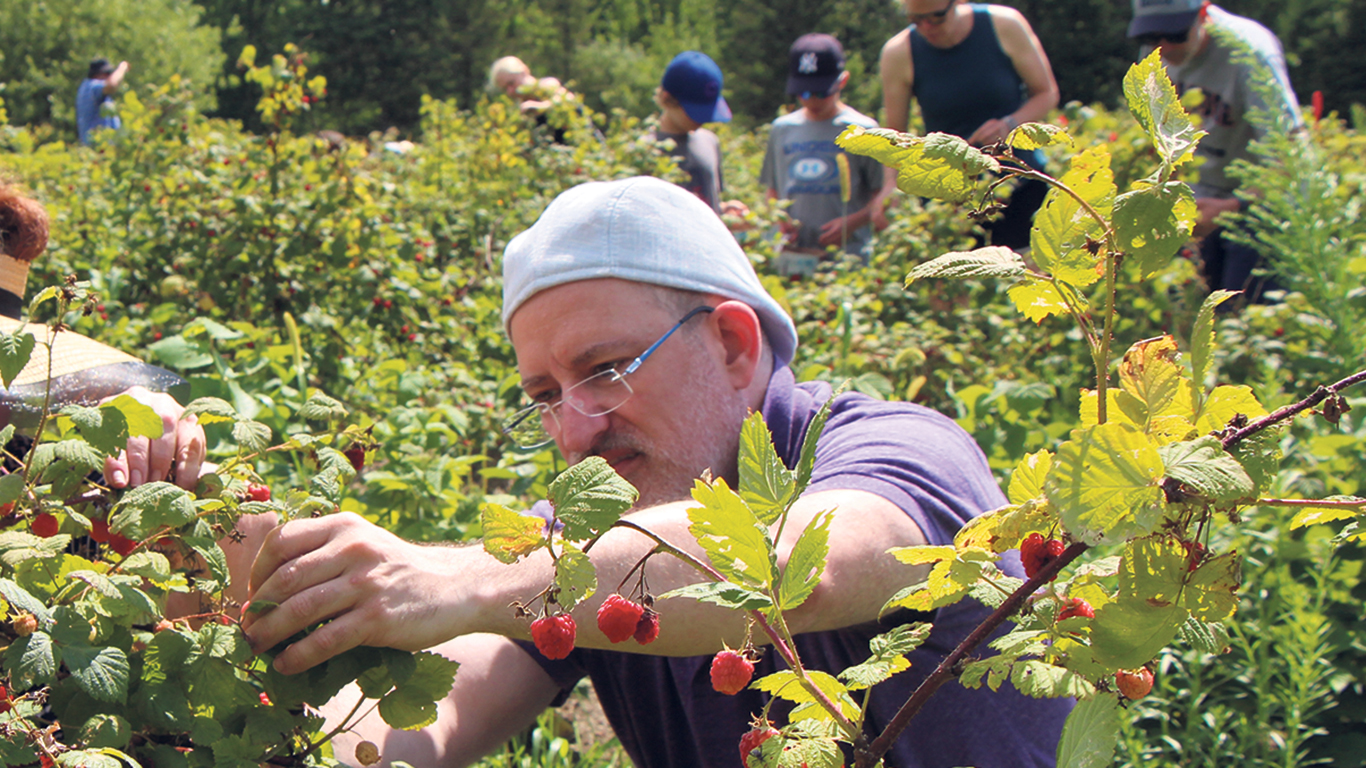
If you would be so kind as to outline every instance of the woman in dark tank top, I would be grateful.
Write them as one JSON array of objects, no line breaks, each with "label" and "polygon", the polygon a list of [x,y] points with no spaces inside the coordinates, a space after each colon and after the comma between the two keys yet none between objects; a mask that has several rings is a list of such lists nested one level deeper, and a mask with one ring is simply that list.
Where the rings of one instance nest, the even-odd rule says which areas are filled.
[{"label": "woman in dark tank top", "polygon": [[[927,131],[958,135],[977,147],[999,142],[1019,123],[1042,120],[1058,103],[1058,89],[1047,57],[1027,20],[1017,11],[1006,6],[969,4],[956,0],[903,0],[912,24],[885,44],[880,58],[886,126],[907,131],[911,96],[919,103]],[[988,225],[992,243],[1019,249],[1028,247],[1030,219],[1042,202],[1047,187],[1040,182],[1027,182],[1017,185],[1002,217]],[[1042,156],[1036,152],[1021,158],[1041,169]]]}]

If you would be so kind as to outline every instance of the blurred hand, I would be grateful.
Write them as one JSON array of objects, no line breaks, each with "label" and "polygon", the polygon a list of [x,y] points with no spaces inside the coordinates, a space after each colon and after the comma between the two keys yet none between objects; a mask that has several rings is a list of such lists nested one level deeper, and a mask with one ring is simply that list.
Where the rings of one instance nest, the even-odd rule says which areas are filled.
[{"label": "blurred hand", "polygon": [[1221,214],[1237,212],[1240,208],[1240,203],[1238,199],[1196,198],[1196,204],[1199,217],[1193,228],[1193,236],[1197,238],[1203,238],[1219,226],[1215,221]]},{"label": "blurred hand", "polygon": [[164,393],[155,393],[139,386],[123,392],[153,409],[162,419],[164,431],[160,438],[133,437],[129,439],[127,447],[116,456],[107,458],[104,473],[106,481],[113,487],[118,488],[137,486],[147,482],[166,480],[174,472],[175,484],[192,491],[198,481],[206,453],[206,438],[202,428],[193,416],[181,420],[184,408],[169,395]]},{"label": "blurred hand", "polygon": [[985,122],[966,139],[969,144],[976,147],[980,147],[1002,141],[1006,138],[1010,130],[1006,122],[1000,119],[992,119]]}]

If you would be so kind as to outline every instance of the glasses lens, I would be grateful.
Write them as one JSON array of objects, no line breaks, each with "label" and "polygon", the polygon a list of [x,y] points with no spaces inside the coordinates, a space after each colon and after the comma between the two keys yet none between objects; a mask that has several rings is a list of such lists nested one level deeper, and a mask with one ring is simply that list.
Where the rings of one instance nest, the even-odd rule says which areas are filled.
[{"label": "glasses lens", "polygon": [[1136,38],[1140,44],[1150,46],[1156,46],[1165,41],[1175,44],[1182,44],[1186,42],[1189,34],[1189,30],[1184,30],[1180,32],[1168,34],[1162,33],[1154,33],[1142,35]]},{"label": "glasses lens", "polygon": [[618,409],[634,392],[622,375],[617,370],[606,370],[584,380],[564,391],[561,401],[585,416],[592,417],[604,415]]},{"label": "glasses lens", "polygon": [[536,448],[551,442],[553,438],[547,428],[547,419],[552,421],[556,418],[550,408],[542,403],[520,410],[505,420],[502,425],[502,432],[517,445],[523,448]]}]

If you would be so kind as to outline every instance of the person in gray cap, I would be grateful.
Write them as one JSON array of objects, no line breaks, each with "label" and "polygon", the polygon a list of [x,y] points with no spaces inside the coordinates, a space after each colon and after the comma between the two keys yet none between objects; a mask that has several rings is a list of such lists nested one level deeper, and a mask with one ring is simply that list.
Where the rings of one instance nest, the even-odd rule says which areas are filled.
[{"label": "person in gray cap", "polygon": [[[1237,158],[1256,162],[1248,146],[1263,133],[1261,127],[1248,118],[1256,109],[1283,116],[1291,126],[1303,126],[1297,98],[1292,88],[1281,43],[1269,29],[1251,19],[1235,15],[1204,0],[1132,0],[1134,14],[1127,35],[1142,44],[1144,55],[1157,47],[1178,93],[1199,87],[1205,98],[1196,111],[1202,118],[1201,128],[1209,134],[1201,140],[1195,153],[1200,157],[1199,180],[1192,186],[1200,215],[1193,232],[1200,239],[1202,271],[1210,290],[1243,290],[1248,300],[1257,300],[1264,291],[1276,287],[1268,278],[1253,276],[1260,257],[1256,250],[1227,238],[1217,219],[1221,214],[1241,211],[1242,201],[1236,196],[1237,182],[1226,173],[1229,166]],[[1255,86],[1258,77],[1269,78],[1275,97],[1269,104]],[[1253,57],[1260,67],[1241,59],[1246,55]],[[1216,28],[1227,34],[1214,35]]]},{"label": "person in gray cap", "polygon": [[120,85],[129,69],[128,61],[121,61],[117,67],[113,66],[107,58],[96,58],[90,63],[86,79],[79,85],[76,100],[76,110],[78,137],[81,143],[88,144],[92,130],[104,128],[115,130],[121,128],[121,121],[113,109],[113,94]]},{"label": "person in gray cap", "polygon": [[[799,341],[791,318],[762,286],[748,259],[712,210],[684,189],[656,178],[582,184],[562,194],[504,252],[504,317],[528,406],[509,417],[507,433],[526,448],[553,442],[570,464],[599,455],[639,490],[640,500],[627,518],[683,546],[690,541],[687,499],[696,479],[707,471],[736,488],[740,425],[750,412],[762,412],[780,458],[794,466],[812,418],[833,392],[828,382],[797,383],[789,366]],[[658,638],[614,647],[592,619],[607,590],[577,606],[577,647],[564,658],[547,659],[528,641],[528,625],[508,605],[541,592],[553,577],[551,559],[536,554],[509,566],[497,562],[480,547],[440,548],[408,543],[351,514],[290,522],[270,534],[251,574],[252,596],[280,605],[243,623],[253,648],[267,649],[328,616],[333,620],[275,657],[280,672],[295,674],[355,645],[436,649],[463,664],[434,725],[421,732],[391,732],[374,718],[339,739],[335,754],[346,756],[361,738],[377,742],[386,760],[422,765],[464,765],[495,748],[588,676],[624,749],[640,768],[734,767],[740,739],[770,697],[750,688],[730,696],[715,690],[708,675],[712,654],[745,638],[745,615],[688,599],[661,602]],[[779,545],[786,553],[806,524],[833,509],[825,574],[809,601],[787,615],[804,663],[832,674],[867,659],[869,639],[900,623],[933,618],[936,626],[925,646],[910,654],[911,668],[870,692],[869,731],[886,723],[912,690],[986,613],[982,605],[962,603],[930,615],[878,614],[897,588],[924,576],[886,554],[887,547],[949,543],[967,519],[1006,503],[979,448],[952,420],[922,407],[845,393],[836,397],[818,444],[811,485],[796,503]],[[998,693],[945,685],[887,757],[898,766],[1050,765],[1071,701],[1029,699],[1007,687]],[[590,550],[600,584],[616,584],[655,544],[629,528],[612,528]],[[698,581],[688,566],[651,560],[649,586],[655,594]],[[763,649],[756,676],[782,668],[773,649]]]}]

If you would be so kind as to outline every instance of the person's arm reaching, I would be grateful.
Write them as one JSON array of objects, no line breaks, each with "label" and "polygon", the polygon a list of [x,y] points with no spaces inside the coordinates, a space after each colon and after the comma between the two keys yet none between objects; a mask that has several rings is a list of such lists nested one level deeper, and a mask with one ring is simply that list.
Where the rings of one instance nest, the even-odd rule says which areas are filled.
[{"label": "person's arm reaching", "polygon": [[1029,24],[1018,11],[1004,6],[992,6],[992,19],[1002,48],[1012,62],[1026,89],[1029,96],[1014,112],[999,119],[988,120],[966,139],[970,145],[981,146],[1003,140],[1014,127],[1022,123],[1042,120],[1058,103],[1059,91],[1046,54]]},{"label": "person's arm reaching", "polygon": [[128,61],[121,61],[114,71],[105,81],[103,87],[104,94],[110,94],[114,93],[122,82],[129,68]]}]

